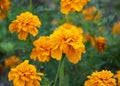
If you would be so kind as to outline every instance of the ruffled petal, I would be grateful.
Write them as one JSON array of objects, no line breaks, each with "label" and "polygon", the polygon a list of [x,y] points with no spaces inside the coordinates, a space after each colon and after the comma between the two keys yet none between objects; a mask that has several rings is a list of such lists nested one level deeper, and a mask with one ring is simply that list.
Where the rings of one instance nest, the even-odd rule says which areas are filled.
[{"label": "ruffled petal", "polygon": [[51,51],[51,54],[52,58],[57,59],[55,60],[60,60],[62,57],[62,50],[61,50],[57,48],[57,49]]}]

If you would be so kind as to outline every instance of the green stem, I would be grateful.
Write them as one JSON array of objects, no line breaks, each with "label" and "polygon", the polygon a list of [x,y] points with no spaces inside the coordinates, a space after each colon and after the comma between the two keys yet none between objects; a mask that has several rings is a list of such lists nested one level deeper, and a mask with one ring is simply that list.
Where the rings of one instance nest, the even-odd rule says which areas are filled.
[{"label": "green stem", "polygon": [[58,69],[56,74],[55,81],[53,86],[55,86],[57,81],[60,69],[61,61],[59,61]]},{"label": "green stem", "polygon": [[77,12],[77,13],[81,20],[83,24],[83,25],[87,23],[83,17],[82,14]]},{"label": "green stem", "polygon": [[64,57],[63,59],[59,61],[58,69],[56,75],[55,79],[54,84],[53,86],[56,86],[57,81],[58,77],[60,77],[59,86],[62,86],[63,77],[64,73]]},{"label": "green stem", "polygon": [[1,13],[2,11],[5,15],[7,19],[9,19],[6,11],[0,7]]},{"label": "green stem", "polygon": [[69,23],[69,20],[68,15],[65,15],[66,22]]},{"label": "green stem", "polygon": [[59,73],[60,77],[59,75],[60,79],[59,82],[59,86],[63,86],[64,74],[64,58],[63,58],[61,63],[60,74]]},{"label": "green stem", "polygon": [[0,7],[0,9],[4,14],[6,18],[5,19],[7,24],[7,28],[10,22],[11,22],[6,11]]},{"label": "green stem", "polygon": [[32,0],[29,0],[29,9],[32,13]]}]

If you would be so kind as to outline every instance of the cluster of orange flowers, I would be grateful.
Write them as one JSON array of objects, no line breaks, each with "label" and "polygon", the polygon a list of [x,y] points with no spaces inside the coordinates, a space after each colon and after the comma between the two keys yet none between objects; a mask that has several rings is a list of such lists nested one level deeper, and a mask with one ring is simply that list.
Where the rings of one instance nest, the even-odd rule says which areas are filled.
[{"label": "cluster of orange flowers", "polygon": [[6,12],[10,9],[11,3],[9,0],[0,0],[0,20],[4,19],[6,15]]},{"label": "cluster of orange flowers", "polygon": [[60,26],[48,37],[43,36],[41,37],[33,43],[35,47],[32,51],[31,55],[30,57],[35,60],[37,59],[42,62],[48,61],[50,60],[50,56],[55,59],[57,60],[61,60],[62,56],[62,53],[66,54],[67,57],[69,61],[75,64],[76,62],[77,64],[80,59],[81,61],[81,54],[84,53],[85,53],[85,47],[83,43],[83,39],[82,32],[83,34],[82,28],[77,27],[72,24],[68,23],[66,23]]},{"label": "cluster of orange flowers", "polygon": [[[53,33],[48,36],[41,36],[36,40],[33,43],[34,47],[32,50],[30,57],[31,59],[40,61],[41,62],[49,62],[51,57],[52,58],[57,60],[61,60],[62,59],[62,55],[65,54],[67,58],[70,62],[75,64],[79,62],[81,59],[81,55],[86,52],[85,50],[85,46],[83,43],[84,39],[83,38],[83,31],[81,27],[78,27],[73,24],[69,23],[64,23],[64,24],[60,26],[53,31]],[[10,81],[13,80],[13,82],[14,86],[40,86],[39,80],[40,82],[41,80],[41,76],[45,75],[44,74],[36,72],[36,68],[31,63],[30,65],[28,60],[25,60],[24,62],[15,67],[11,69],[8,75],[8,77]],[[30,35],[36,36],[38,33],[38,29],[41,25],[41,22],[38,16],[31,14],[33,13],[28,12],[24,12],[17,16],[16,20],[12,21],[12,22],[9,26],[9,31],[12,33],[16,32],[18,35],[18,39],[22,40],[26,40],[29,34]],[[83,11],[82,10],[83,8],[90,0],[61,0],[60,4],[61,8],[60,12],[68,16],[69,12],[78,12],[82,11],[82,15],[83,13],[83,17],[87,20],[95,20],[99,18],[100,18],[101,14],[97,9],[97,8],[93,6],[85,9]],[[88,76],[88,79],[89,80],[85,81],[85,86],[116,86],[116,80],[117,79],[113,78],[113,73],[109,72],[111,71],[104,70],[100,72],[92,72],[94,73],[90,76]],[[106,40],[105,38],[101,36],[93,38],[90,34],[87,38],[91,43],[98,51],[103,53],[106,48]],[[1,0],[0,3],[0,18],[1,20],[4,16],[5,18],[4,11],[6,11],[10,8],[11,2],[8,0]],[[5,65],[11,67],[12,67],[14,63],[16,63],[20,61],[20,59],[15,57],[16,56],[12,56],[11,58],[5,60]],[[120,33],[119,26],[120,28],[120,23],[119,21],[113,28],[113,33],[115,33],[119,34]],[[120,86],[120,71],[118,71],[116,75],[116,76],[118,80],[118,85]]]},{"label": "cluster of orange flowers", "polygon": [[[38,60],[41,62],[47,62],[50,60],[50,56],[51,57],[57,60],[61,60],[62,58],[62,54],[65,54],[69,61],[75,64],[82,59],[81,58],[82,53],[85,53],[85,47],[83,43],[83,32],[82,28],[76,26],[70,23],[66,23],[56,28],[56,30],[49,36],[40,36],[38,39],[33,42],[33,44],[35,47],[34,49],[33,47],[30,57],[31,59]],[[26,59],[23,63],[19,64],[16,68],[12,68],[8,76],[9,80],[13,80],[13,82],[14,86],[40,86],[38,80],[41,80],[41,77],[39,77],[44,75],[40,73],[36,73],[36,70],[34,66],[29,64],[27,60]],[[31,34],[35,37],[38,33],[37,27],[39,27],[41,26],[41,22],[38,17],[29,12],[24,12],[19,15],[16,20],[12,21],[12,22],[9,26],[9,31],[12,33],[17,32],[18,34],[18,39],[22,40],[26,40],[28,35]],[[79,1],[81,0],[76,1],[72,0],[69,1],[65,0],[61,0],[61,12],[67,14],[70,12],[81,11],[83,7],[87,4],[88,0],[84,1]]]}]

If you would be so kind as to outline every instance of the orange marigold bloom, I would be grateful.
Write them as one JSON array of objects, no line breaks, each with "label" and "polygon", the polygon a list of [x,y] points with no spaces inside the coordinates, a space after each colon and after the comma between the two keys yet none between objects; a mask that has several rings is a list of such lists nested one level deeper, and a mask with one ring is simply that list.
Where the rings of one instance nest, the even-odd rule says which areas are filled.
[{"label": "orange marigold bloom", "polygon": [[50,57],[51,53],[50,55],[51,51],[51,45],[50,38],[46,36],[40,36],[39,39],[35,40],[33,44],[33,45],[36,47],[32,49],[32,52],[30,58],[36,60],[37,59],[41,62],[46,62],[44,61],[48,62],[50,59]]},{"label": "orange marigold bloom", "polygon": [[120,34],[120,21],[116,23],[115,23],[113,27],[112,33],[115,34]]},{"label": "orange marigold bloom", "polygon": [[38,33],[38,31],[36,27],[40,27],[41,25],[41,23],[38,17],[39,16],[33,15],[33,14],[29,12],[24,12],[26,13],[23,13],[18,16],[17,15],[17,19],[13,21],[12,22],[9,26],[9,30],[11,33],[16,32],[18,33],[18,38],[21,40],[26,40],[26,39],[28,35],[29,34],[33,34],[31,35],[36,36]]},{"label": "orange marigold bloom", "polygon": [[83,37],[82,32],[83,34],[82,28],[77,27],[72,24],[68,23],[66,23],[62,25],[57,28],[53,33],[53,34],[50,35],[50,37],[52,44],[53,47],[52,48],[51,54],[52,58],[54,58],[58,60],[60,60],[62,57],[62,53],[66,54],[67,57],[69,61],[75,64],[78,63],[79,60],[81,60],[81,54],[84,53],[85,53],[85,47],[83,43]]},{"label": "orange marigold bloom", "polygon": [[60,4],[61,8],[61,13],[66,14],[64,15],[68,15],[69,12],[73,12],[77,11],[78,12],[82,10],[84,6],[89,2],[87,1],[91,1],[89,0],[61,0]]},{"label": "orange marigold bloom", "polygon": [[13,67],[17,65],[20,61],[20,58],[15,56],[12,56],[6,59],[5,60],[5,67]]},{"label": "orange marigold bloom", "polygon": [[16,86],[40,86],[39,80],[40,82],[41,80],[41,76],[43,76],[43,73],[37,73],[36,70],[35,66],[28,63],[30,62],[27,60],[24,61],[24,62],[19,65],[15,68],[12,68],[9,73],[8,76],[8,78],[10,81],[13,80],[13,85]]},{"label": "orange marigold bloom", "polygon": [[103,70],[99,72],[97,72],[97,71],[92,73],[92,75],[91,76],[87,76],[88,79],[89,80],[85,81],[84,86],[116,86],[116,81],[113,77],[113,73],[110,73],[112,72],[107,70]]},{"label": "orange marigold bloom", "polygon": [[89,7],[83,10],[82,13],[85,19],[88,20],[96,20],[100,18],[101,16],[101,12],[98,10],[97,9],[95,6],[90,6],[92,7]]},{"label": "orange marigold bloom", "polygon": [[4,11],[8,11],[10,9],[11,3],[9,0],[0,0],[0,19],[1,21],[4,17],[5,19],[5,16]]},{"label": "orange marigold bloom", "polygon": [[100,52],[104,52],[104,51],[106,48],[106,39],[104,37],[98,36],[100,37],[95,38],[95,48]]},{"label": "orange marigold bloom", "polygon": [[118,73],[115,75],[117,79],[118,83],[117,81],[118,85],[119,86],[120,86],[120,70],[116,72]]}]

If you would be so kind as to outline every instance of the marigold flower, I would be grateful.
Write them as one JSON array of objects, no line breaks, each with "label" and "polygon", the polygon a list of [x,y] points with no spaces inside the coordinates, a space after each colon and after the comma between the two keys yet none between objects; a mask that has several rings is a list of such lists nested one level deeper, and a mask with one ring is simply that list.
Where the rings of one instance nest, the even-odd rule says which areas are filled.
[{"label": "marigold flower", "polygon": [[66,14],[64,15],[68,15],[69,12],[73,12],[77,11],[78,12],[82,10],[83,8],[90,0],[61,0],[60,4],[61,8],[61,13]]},{"label": "marigold flower", "polygon": [[28,60],[25,60],[24,62],[19,65],[15,68],[12,68],[9,73],[8,76],[8,78],[10,81],[13,80],[13,85],[16,86],[40,86],[39,80],[40,82],[41,80],[41,76],[43,76],[43,73],[37,73],[36,70],[35,66],[31,64],[30,65]]},{"label": "marigold flower", "polygon": [[23,13],[18,16],[17,15],[17,19],[13,21],[12,22],[9,26],[9,30],[11,33],[16,32],[18,33],[18,38],[21,40],[26,40],[26,39],[28,35],[29,34],[33,34],[31,35],[36,36],[38,33],[38,31],[36,27],[40,27],[41,25],[41,23],[38,17],[39,16],[33,15],[33,14],[29,12],[24,12],[26,13]]},{"label": "marigold flower", "polygon": [[36,60],[37,59],[41,62],[46,62],[44,61],[48,62],[50,59],[50,57],[51,53],[50,55],[51,51],[51,45],[50,38],[46,36],[40,36],[39,39],[35,40],[33,44],[33,45],[36,47],[32,49],[32,54],[31,52],[30,58]]},{"label": "marigold flower", "polygon": [[113,77],[113,73],[110,73],[112,72],[107,70],[103,70],[99,72],[97,72],[97,71],[92,73],[92,75],[91,76],[87,76],[88,79],[89,80],[85,81],[84,86],[116,86],[116,81]]},{"label": "marigold flower", "polygon": [[106,48],[106,39],[104,37],[100,36],[98,37],[96,37],[95,40],[95,47],[98,51],[103,53]]},{"label": "marigold flower", "polygon": [[84,53],[85,53],[85,47],[83,43],[83,37],[82,32],[83,34],[82,28],[77,27],[72,24],[68,23],[66,23],[62,25],[57,28],[53,33],[53,34],[50,35],[50,37],[52,44],[53,47],[52,48],[51,54],[52,58],[54,58],[58,60],[60,60],[62,57],[62,53],[66,54],[67,57],[69,61],[75,64],[78,63],[79,60],[81,60],[81,54]]},{"label": "marigold flower", "polygon": [[20,58],[13,55],[14,56],[8,57],[10,58],[5,59],[5,67],[13,67],[17,65],[19,62],[20,64]]},{"label": "marigold flower", "polygon": [[101,16],[101,12],[98,10],[97,9],[95,6],[90,6],[92,7],[85,8],[82,12],[83,17],[87,20],[96,20],[100,18]]},{"label": "marigold flower", "polygon": [[118,86],[120,86],[120,70],[116,72],[118,73],[115,75],[117,79]]},{"label": "marigold flower", "polygon": [[112,33],[115,34],[120,34],[120,21],[116,23],[115,23],[113,27]]},{"label": "marigold flower", "polygon": [[1,21],[4,17],[5,19],[5,16],[4,11],[8,11],[10,9],[11,3],[9,0],[0,0],[0,19]]}]

